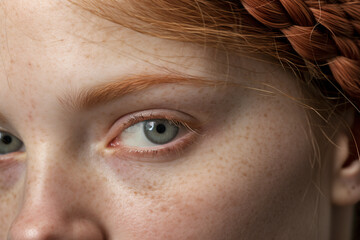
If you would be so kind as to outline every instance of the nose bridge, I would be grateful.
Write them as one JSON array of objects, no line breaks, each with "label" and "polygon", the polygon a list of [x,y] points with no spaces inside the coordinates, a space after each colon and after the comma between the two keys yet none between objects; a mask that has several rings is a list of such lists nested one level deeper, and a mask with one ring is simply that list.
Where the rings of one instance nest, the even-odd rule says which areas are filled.
[{"label": "nose bridge", "polygon": [[67,187],[67,182],[68,174],[72,174],[68,171],[66,171],[66,166],[67,162],[62,160],[66,156],[62,156],[56,148],[51,146],[50,142],[45,142],[43,143],[38,143],[34,149],[31,145],[27,150],[27,165],[26,180],[24,188],[24,202],[30,203],[47,200],[56,202],[59,196],[63,196],[62,193]]},{"label": "nose bridge", "polygon": [[86,218],[91,215],[83,211],[87,207],[81,206],[77,196],[80,185],[72,177],[73,172],[68,161],[64,160],[67,154],[61,154],[58,147],[53,147],[48,144],[44,143],[36,146],[36,150],[31,150],[28,152],[27,167],[27,174],[24,189],[23,199],[17,216],[12,224],[8,234],[8,239],[15,240],[34,240],[63,239],[103,239],[103,232],[94,219]]}]

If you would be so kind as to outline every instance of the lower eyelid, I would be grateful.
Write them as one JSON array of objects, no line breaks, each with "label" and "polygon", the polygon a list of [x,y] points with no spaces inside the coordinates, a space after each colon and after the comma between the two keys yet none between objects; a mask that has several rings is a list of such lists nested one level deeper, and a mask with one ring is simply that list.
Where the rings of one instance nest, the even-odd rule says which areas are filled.
[{"label": "lower eyelid", "polygon": [[23,148],[18,151],[14,152],[13,152],[6,154],[0,154],[0,164],[3,161],[13,160],[13,158],[15,162],[16,161],[22,162],[24,159],[25,153],[26,155],[25,148],[23,150]]},{"label": "lower eyelid", "polygon": [[158,147],[144,148],[128,147],[120,145],[116,146],[112,146],[108,149],[110,154],[115,157],[120,159],[131,160],[139,160],[139,157],[142,161],[161,162],[169,161],[170,155],[172,160],[173,159],[180,155],[184,151],[191,145],[195,142],[198,134],[190,132],[172,142],[162,145]]}]

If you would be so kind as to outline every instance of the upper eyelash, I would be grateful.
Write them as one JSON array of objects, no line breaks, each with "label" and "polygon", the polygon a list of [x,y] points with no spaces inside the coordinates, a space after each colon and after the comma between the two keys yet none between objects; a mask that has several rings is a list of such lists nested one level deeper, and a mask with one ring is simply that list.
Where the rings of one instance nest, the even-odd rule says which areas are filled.
[{"label": "upper eyelash", "polygon": [[173,118],[164,116],[160,116],[151,114],[149,116],[145,116],[141,114],[140,115],[136,115],[132,116],[131,117],[129,121],[128,127],[133,126],[133,125],[143,121],[158,119],[164,119],[169,121],[175,125],[178,126],[183,126],[187,128],[191,132],[199,134],[199,129],[194,127],[191,127],[188,122],[183,121]]}]

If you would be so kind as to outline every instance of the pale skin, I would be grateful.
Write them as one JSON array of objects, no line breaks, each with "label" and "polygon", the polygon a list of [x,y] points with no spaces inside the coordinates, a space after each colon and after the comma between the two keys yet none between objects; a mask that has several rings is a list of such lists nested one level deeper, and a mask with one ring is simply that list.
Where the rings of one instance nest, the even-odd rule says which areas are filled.
[{"label": "pale skin", "polygon": [[[246,57],[227,56],[220,52],[187,43],[165,40],[143,35],[113,24],[60,1],[43,0],[37,1],[6,0],[1,2],[0,21],[0,40],[2,64],[0,71],[0,130],[18,138],[24,145],[20,148],[0,156],[0,239],[24,240],[67,239],[215,239],[330,239],[331,208],[337,205],[342,213],[360,199],[359,163],[355,161],[345,169],[341,167],[348,157],[348,146],[351,139],[342,127],[332,136],[337,148],[314,130],[324,162],[320,176],[312,166],[314,151],[310,136],[306,110],[292,99],[273,89],[278,89],[290,96],[301,98],[300,88],[291,74],[272,64]],[[201,78],[213,83],[225,80],[236,84],[223,85],[166,83],[158,84],[82,108],[69,105],[69,98],[77,106],[79,92],[111,83],[125,82],[134,75],[155,80],[151,76],[162,78],[178,76]],[[144,146],[144,139],[121,135],[127,127],[145,120],[169,119],[186,123],[194,132],[179,124],[179,133],[170,143]],[[347,114],[350,126],[354,121],[351,114]]]}]

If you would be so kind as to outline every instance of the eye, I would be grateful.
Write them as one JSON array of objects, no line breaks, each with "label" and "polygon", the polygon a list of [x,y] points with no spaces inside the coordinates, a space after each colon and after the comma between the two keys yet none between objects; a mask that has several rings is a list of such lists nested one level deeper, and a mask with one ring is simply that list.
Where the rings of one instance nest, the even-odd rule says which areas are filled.
[{"label": "eye", "polygon": [[20,140],[16,137],[11,134],[6,132],[0,131],[0,155],[3,155],[8,154],[14,152],[20,151],[22,149],[23,145],[22,141]]},{"label": "eye", "polygon": [[200,122],[193,117],[185,113],[177,111],[156,109],[157,110],[147,110],[130,114],[118,120],[109,131],[112,137],[108,145],[108,149],[119,158],[124,158],[148,161],[166,161],[174,158],[165,157],[173,154],[180,155],[184,150],[196,140],[203,128]]},{"label": "eye", "polygon": [[185,127],[175,123],[169,120],[163,119],[153,119],[139,122],[125,129],[119,137],[123,145],[137,147],[148,147],[167,144],[174,140],[177,136],[183,133]]}]

